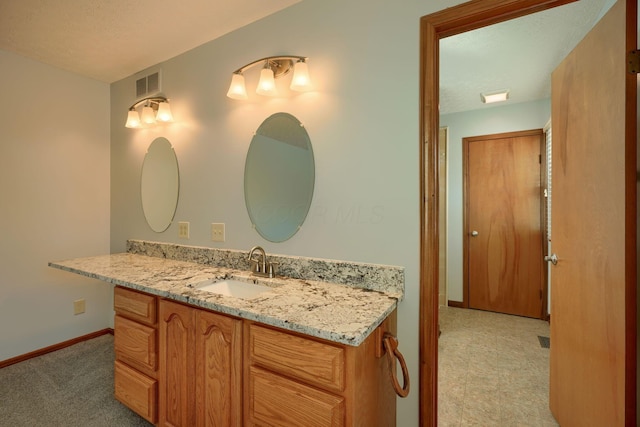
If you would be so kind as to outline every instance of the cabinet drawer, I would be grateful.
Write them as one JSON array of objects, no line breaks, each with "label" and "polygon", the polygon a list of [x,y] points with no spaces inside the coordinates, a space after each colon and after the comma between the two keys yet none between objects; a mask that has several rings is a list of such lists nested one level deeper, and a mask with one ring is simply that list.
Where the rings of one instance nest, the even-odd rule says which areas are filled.
[{"label": "cabinet drawer", "polygon": [[157,381],[132,369],[123,363],[115,360],[114,378],[115,388],[115,398],[121,402],[150,422],[157,423]]},{"label": "cabinet drawer", "polygon": [[114,289],[114,309],[116,313],[137,321],[151,326],[156,324],[157,318],[157,297],[143,293],[116,286]]},{"label": "cabinet drawer", "polygon": [[155,329],[138,323],[123,317],[116,315],[114,321],[114,346],[117,359],[121,359],[135,367],[147,370],[152,372],[157,369],[157,334]]},{"label": "cabinet drawer", "polygon": [[345,353],[343,348],[336,346],[262,327],[255,324],[249,324],[249,354],[252,364],[257,364],[271,370],[330,390],[339,392],[344,389],[345,373]]},{"label": "cabinet drawer", "polygon": [[322,391],[285,378],[256,367],[251,367],[249,373],[249,384],[248,425],[271,426],[281,426],[332,427],[344,425],[345,411],[344,399]]}]

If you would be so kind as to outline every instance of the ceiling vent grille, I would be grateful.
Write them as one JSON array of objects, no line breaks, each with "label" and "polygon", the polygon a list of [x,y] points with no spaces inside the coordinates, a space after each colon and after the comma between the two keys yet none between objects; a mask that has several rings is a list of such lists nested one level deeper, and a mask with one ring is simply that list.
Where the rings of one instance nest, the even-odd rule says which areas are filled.
[{"label": "ceiling vent grille", "polygon": [[140,78],[136,80],[136,98],[140,98],[157,94],[157,93],[161,92],[161,71],[159,70]]}]

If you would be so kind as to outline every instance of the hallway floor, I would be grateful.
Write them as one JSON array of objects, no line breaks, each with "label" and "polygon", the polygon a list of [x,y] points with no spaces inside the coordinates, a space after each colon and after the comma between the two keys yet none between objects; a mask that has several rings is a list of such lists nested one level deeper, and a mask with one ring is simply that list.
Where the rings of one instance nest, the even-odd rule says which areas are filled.
[{"label": "hallway floor", "polygon": [[549,349],[541,346],[538,336],[549,337],[549,324],[545,321],[477,310],[440,307],[439,367],[438,378],[439,395],[438,404],[438,426],[529,426],[544,427],[558,426],[548,408]]}]

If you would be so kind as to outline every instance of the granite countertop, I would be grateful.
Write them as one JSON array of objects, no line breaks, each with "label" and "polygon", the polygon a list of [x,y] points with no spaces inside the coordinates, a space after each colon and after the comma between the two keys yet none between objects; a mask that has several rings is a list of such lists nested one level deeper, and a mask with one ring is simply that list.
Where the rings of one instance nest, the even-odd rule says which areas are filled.
[{"label": "granite countertop", "polygon": [[[397,298],[381,292],[332,283],[280,277],[272,279],[253,276],[249,272],[195,263],[128,253],[123,253],[50,262],[49,266],[121,286],[223,313],[348,345],[357,346],[397,307]],[[227,279],[232,277],[274,287],[253,299],[242,299],[210,293],[193,287],[197,284],[210,279],[218,280]]]}]

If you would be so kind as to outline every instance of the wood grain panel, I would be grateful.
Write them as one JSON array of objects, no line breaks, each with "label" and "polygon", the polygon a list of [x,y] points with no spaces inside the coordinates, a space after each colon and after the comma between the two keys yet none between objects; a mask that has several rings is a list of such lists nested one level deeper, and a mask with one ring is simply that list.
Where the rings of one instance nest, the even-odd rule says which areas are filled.
[{"label": "wood grain panel", "polygon": [[193,308],[184,305],[162,300],[160,304],[160,367],[159,376],[162,380],[160,384],[160,416],[160,426],[191,426],[195,424],[194,404],[194,377],[195,367],[193,361],[193,313]]},{"label": "wood grain panel", "polygon": [[198,403],[196,407],[196,426],[242,426],[242,321],[225,316],[202,310],[196,310],[197,324],[195,348],[196,364],[196,398]]},{"label": "wood grain panel", "polygon": [[343,398],[319,390],[277,375],[256,367],[250,367],[249,372],[249,394],[252,398],[249,403],[247,426],[273,426],[292,427],[296,426],[315,427],[336,427],[344,425],[345,404]]},{"label": "wood grain panel", "polygon": [[118,286],[114,288],[114,310],[119,314],[141,323],[152,326],[156,324],[157,320],[157,297]]},{"label": "wood grain panel", "polygon": [[124,361],[136,368],[143,370],[150,376],[155,376],[155,372],[157,368],[157,332],[154,328],[143,325],[118,315],[116,315],[114,321],[114,345],[116,358]]},{"label": "wood grain panel", "polygon": [[550,382],[550,404],[552,412],[561,425],[600,426],[636,425],[635,390],[636,305],[635,224],[636,204],[630,192],[635,193],[635,102],[636,76],[626,73],[626,51],[635,48],[635,22],[637,5],[635,1],[618,1],[552,73],[553,197],[552,213],[553,249],[560,261],[552,268]]},{"label": "wood grain panel", "polygon": [[280,373],[319,385],[331,390],[340,391],[344,389],[345,372],[344,365],[344,348],[319,342],[314,340],[280,332],[251,323],[249,329],[249,350],[252,363],[258,364]]},{"label": "wood grain panel", "polygon": [[137,413],[151,423],[156,423],[157,419],[157,381],[140,373],[121,362],[115,360],[114,373],[115,398]]},{"label": "wood grain panel", "polygon": [[468,289],[468,306],[473,308],[537,318],[542,316],[543,277],[542,260],[541,175],[541,150],[543,142],[543,131],[536,130],[463,139],[465,170],[465,243],[466,257],[465,282]]}]

